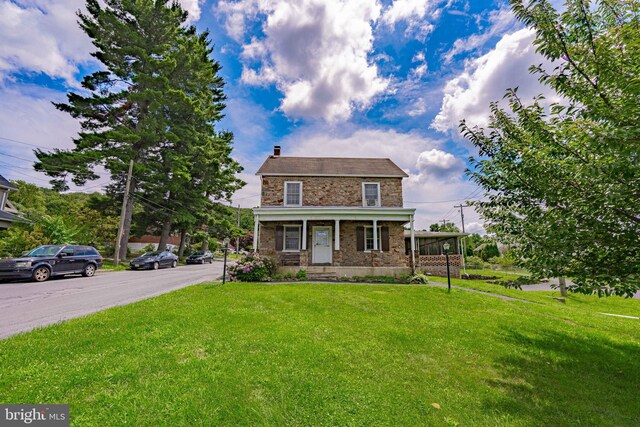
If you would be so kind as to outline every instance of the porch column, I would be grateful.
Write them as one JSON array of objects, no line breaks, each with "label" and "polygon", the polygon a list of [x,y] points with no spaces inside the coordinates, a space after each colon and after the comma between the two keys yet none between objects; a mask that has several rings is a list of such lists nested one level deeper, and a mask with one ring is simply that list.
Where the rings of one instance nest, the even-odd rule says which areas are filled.
[{"label": "porch column", "polygon": [[379,250],[378,245],[378,236],[377,223],[377,219],[374,219],[373,222],[373,250],[375,251]]},{"label": "porch column", "polygon": [[335,221],[335,241],[334,250],[340,250],[340,221],[341,220],[337,219]]},{"label": "porch column", "polygon": [[412,266],[412,272],[415,273],[415,238],[414,221],[414,217],[415,216],[411,215],[410,226],[410,242],[411,248]]},{"label": "porch column", "polygon": [[258,252],[259,231],[259,215],[255,215],[254,218],[254,225],[253,246],[253,250],[254,252]]},{"label": "porch column", "polygon": [[307,219],[303,219],[302,236],[302,250],[307,250]]}]

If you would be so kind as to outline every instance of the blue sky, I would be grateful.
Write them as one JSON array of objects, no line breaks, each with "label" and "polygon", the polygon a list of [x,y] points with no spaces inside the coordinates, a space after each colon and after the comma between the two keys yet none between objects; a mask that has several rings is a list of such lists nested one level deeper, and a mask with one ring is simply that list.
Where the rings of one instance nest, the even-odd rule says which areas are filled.
[{"label": "blue sky", "polygon": [[[200,30],[208,29],[215,46],[214,56],[222,65],[228,99],[225,119],[218,125],[235,133],[234,155],[245,167],[242,177],[248,185],[236,194],[232,203],[247,207],[259,205],[259,182],[254,173],[275,144],[282,145],[284,155],[311,156],[389,157],[410,174],[404,185],[405,206],[417,208],[417,226],[421,228],[446,218],[459,224],[461,218],[452,205],[482,197],[481,191],[463,174],[469,157],[475,151],[458,133],[457,124],[462,119],[481,126],[487,123],[489,102],[499,100],[506,89],[517,85],[525,98],[545,91],[527,71],[530,65],[543,62],[532,45],[533,33],[516,21],[504,1],[424,0],[239,0],[212,1],[181,0],[193,23]],[[0,0],[0,173],[9,179],[22,179],[46,186],[47,178],[31,170],[33,148],[70,148],[79,125],[71,118],[55,110],[50,101],[61,101],[68,90],[77,89],[80,78],[98,66],[91,57],[92,45],[75,23],[75,11],[83,7],[83,0]],[[464,211],[467,231],[482,231],[482,221],[472,209]],[[106,177],[87,185],[92,192],[107,181]]]}]

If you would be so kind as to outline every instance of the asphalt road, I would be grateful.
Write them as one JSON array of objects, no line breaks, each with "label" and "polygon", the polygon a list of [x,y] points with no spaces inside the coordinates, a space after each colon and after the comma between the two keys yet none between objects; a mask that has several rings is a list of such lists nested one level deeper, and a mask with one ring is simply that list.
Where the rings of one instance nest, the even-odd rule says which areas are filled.
[{"label": "asphalt road", "polygon": [[220,261],[212,264],[181,266],[174,269],[169,268],[153,271],[123,271],[115,272],[99,271],[94,277],[88,278],[77,276],[70,276],[63,278],[55,278],[43,283],[25,282],[0,282],[0,339],[39,327],[82,316],[112,307],[131,303],[195,284],[213,281],[221,277],[223,266]]}]

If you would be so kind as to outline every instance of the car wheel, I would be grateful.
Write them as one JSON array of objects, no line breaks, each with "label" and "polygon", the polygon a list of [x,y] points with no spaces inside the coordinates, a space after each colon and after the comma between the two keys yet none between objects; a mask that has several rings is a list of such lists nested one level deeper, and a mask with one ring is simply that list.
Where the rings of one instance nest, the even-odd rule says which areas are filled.
[{"label": "car wheel", "polygon": [[95,274],[96,270],[96,266],[94,264],[90,263],[86,265],[82,274],[85,277],[91,277]]},{"label": "car wheel", "polygon": [[178,264],[178,263],[175,259],[172,263],[171,267],[174,268],[176,268]]},{"label": "car wheel", "polygon": [[212,264],[212,258],[209,258],[209,264]]},{"label": "car wheel", "polygon": [[159,268],[159,264],[158,262],[154,262],[152,267],[154,271],[155,270],[158,270]]},{"label": "car wheel", "polygon": [[33,279],[38,282],[43,282],[49,279],[50,275],[50,269],[44,266],[41,266],[34,270],[34,271],[32,275]]}]

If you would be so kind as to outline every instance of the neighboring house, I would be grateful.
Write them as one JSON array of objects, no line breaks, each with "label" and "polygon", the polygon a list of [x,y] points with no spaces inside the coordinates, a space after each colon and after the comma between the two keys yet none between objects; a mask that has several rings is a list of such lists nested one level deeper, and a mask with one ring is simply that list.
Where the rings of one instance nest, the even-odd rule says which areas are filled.
[{"label": "neighboring house", "polygon": [[[133,253],[137,253],[142,251],[146,247],[149,245],[152,245],[155,251],[157,249],[160,241],[160,236],[152,235],[144,235],[140,236],[134,236],[130,237],[127,245],[129,250]],[[169,236],[167,244],[168,251],[172,249],[180,244],[180,236]]]},{"label": "neighboring house", "polygon": [[[414,265],[420,270],[422,258],[416,250],[416,241],[413,236],[413,224],[415,209],[403,207],[402,179],[409,176],[389,159],[296,157],[280,157],[280,147],[275,147],[273,155],[268,157],[256,174],[261,177],[261,206],[253,209],[255,221],[253,246],[263,255],[272,257],[281,273],[305,269],[308,276],[325,278],[376,275],[397,275],[411,273]],[[405,227],[409,228],[409,251],[405,250]]]},{"label": "neighboring house", "polygon": [[6,229],[13,223],[21,220],[17,210],[8,199],[9,192],[12,190],[17,190],[17,188],[10,183],[7,179],[0,175],[0,229]]},{"label": "neighboring house", "polygon": [[[414,231],[415,249],[415,261],[416,269],[440,276],[446,276],[446,256],[443,247],[445,243],[449,243],[449,254],[450,274],[455,277],[460,277],[460,272],[464,262],[460,243],[460,239],[468,235],[467,233],[453,232]],[[405,255],[411,256],[411,245],[410,230],[405,231]]]}]

